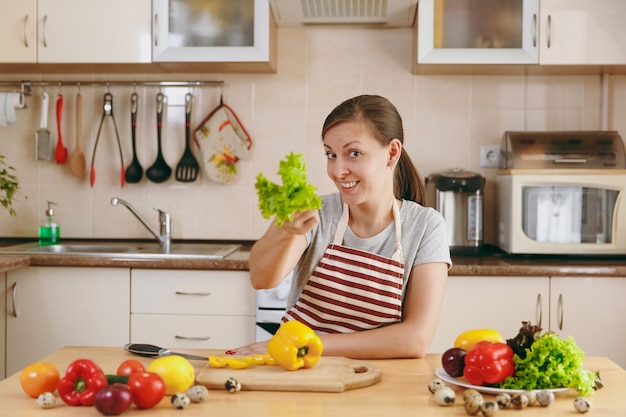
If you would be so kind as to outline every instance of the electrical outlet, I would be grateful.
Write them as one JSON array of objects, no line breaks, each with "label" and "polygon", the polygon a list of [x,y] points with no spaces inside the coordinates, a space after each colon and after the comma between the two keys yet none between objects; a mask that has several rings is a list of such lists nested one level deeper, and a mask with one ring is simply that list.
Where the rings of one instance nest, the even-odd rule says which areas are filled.
[{"label": "electrical outlet", "polygon": [[480,167],[487,168],[499,168],[500,150],[500,146],[495,145],[493,146],[489,146],[485,145],[480,147]]}]

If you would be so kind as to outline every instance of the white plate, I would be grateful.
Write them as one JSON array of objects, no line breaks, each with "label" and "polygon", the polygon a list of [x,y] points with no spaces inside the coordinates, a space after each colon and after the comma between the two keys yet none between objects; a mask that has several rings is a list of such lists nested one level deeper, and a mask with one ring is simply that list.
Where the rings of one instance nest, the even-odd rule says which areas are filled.
[{"label": "white plate", "polygon": [[[459,379],[453,377],[446,373],[443,368],[438,368],[435,373],[437,377],[450,384],[466,388],[471,388],[483,393],[491,394],[508,393],[519,393],[525,390],[503,389],[491,387],[479,386],[470,384]],[[547,390],[555,393],[569,390],[569,388],[556,388],[552,389]]]}]

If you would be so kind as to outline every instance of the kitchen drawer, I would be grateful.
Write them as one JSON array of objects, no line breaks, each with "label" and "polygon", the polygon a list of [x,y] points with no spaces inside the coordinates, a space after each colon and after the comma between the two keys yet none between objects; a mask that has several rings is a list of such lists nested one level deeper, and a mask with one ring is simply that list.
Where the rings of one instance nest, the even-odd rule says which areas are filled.
[{"label": "kitchen drawer", "polygon": [[131,314],[131,343],[147,343],[169,348],[176,348],[227,349],[242,346],[254,342],[255,338],[255,316],[215,316],[179,315],[145,314]]},{"label": "kitchen drawer", "polygon": [[202,314],[227,316],[232,315],[255,316],[255,292],[249,281],[249,272],[245,271],[153,270],[133,269],[131,273],[131,313],[177,314],[198,315]]}]

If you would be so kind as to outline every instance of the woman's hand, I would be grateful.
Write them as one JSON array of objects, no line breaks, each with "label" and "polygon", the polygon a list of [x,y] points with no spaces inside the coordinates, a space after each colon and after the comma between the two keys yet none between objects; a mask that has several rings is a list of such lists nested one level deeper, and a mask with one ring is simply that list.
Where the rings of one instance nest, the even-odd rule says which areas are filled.
[{"label": "woman's hand", "polygon": [[305,210],[307,211],[298,212],[294,213],[294,220],[285,222],[280,228],[283,232],[294,235],[304,235],[314,227],[319,221],[319,215],[317,210]]},{"label": "woman's hand", "polygon": [[225,354],[231,355],[244,356],[260,354],[267,354],[267,345],[268,341],[264,341],[260,342],[257,342],[241,347],[234,349],[228,350]]}]

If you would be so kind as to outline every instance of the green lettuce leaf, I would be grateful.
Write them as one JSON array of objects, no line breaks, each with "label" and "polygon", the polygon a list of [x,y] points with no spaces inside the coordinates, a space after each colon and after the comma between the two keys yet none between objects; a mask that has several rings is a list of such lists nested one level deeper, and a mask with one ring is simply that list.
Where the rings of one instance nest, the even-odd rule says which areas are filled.
[{"label": "green lettuce leaf", "polygon": [[291,221],[295,212],[300,211],[321,209],[322,200],[316,193],[316,188],[307,182],[306,173],[306,166],[302,155],[291,152],[280,163],[278,173],[282,179],[282,186],[270,181],[262,174],[257,174],[255,186],[258,198],[258,206],[262,215],[266,219],[276,215],[276,224],[280,226],[287,221]]},{"label": "green lettuce leaf", "polygon": [[576,389],[582,396],[588,395],[594,391],[596,374],[583,368],[584,353],[576,344],[571,336],[564,340],[554,333],[546,333],[534,341],[530,348],[526,350],[526,357],[522,358],[518,355],[514,356],[516,375],[508,378],[501,384],[500,388],[511,389],[533,390],[559,388],[563,387]]}]

